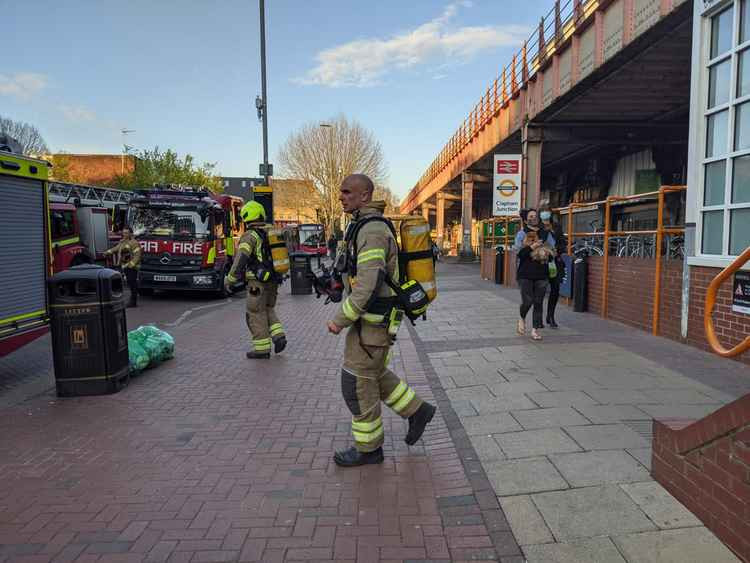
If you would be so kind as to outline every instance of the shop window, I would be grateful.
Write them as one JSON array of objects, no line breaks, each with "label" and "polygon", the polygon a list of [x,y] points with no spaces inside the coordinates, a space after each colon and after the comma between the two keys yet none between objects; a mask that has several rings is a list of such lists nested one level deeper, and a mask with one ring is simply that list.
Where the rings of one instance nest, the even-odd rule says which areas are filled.
[{"label": "shop window", "polygon": [[700,242],[698,246],[700,254],[711,256],[736,256],[750,246],[750,16],[748,12],[750,0],[726,0],[722,6],[706,15],[703,39],[706,59],[700,76],[704,113],[701,138],[705,144],[703,148],[700,203],[701,219],[698,225]]}]

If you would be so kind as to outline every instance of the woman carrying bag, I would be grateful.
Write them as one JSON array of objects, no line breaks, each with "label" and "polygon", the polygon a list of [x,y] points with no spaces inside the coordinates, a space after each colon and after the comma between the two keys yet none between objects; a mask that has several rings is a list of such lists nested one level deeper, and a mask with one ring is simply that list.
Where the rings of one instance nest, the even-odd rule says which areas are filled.
[{"label": "woman carrying bag", "polygon": [[518,260],[517,280],[521,291],[522,301],[517,328],[518,333],[522,335],[526,333],[525,317],[533,306],[531,338],[535,340],[542,340],[539,330],[543,328],[542,318],[543,314],[543,303],[550,277],[550,268],[554,271],[555,237],[540,224],[538,213],[535,209],[529,209],[526,216],[524,228],[517,233],[513,249],[517,252]]}]

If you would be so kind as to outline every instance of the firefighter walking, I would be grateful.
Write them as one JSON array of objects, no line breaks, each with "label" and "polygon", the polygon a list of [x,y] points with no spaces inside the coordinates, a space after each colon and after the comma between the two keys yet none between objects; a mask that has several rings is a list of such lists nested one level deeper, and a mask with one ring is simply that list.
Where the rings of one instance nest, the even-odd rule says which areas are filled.
[{"label": "firefighter walking", "polygon": [[434,415],[436,408],[420,399],[413,390],[387,368],[394,330],[389,331],[388,306],[393,295],[383,278],[398,279],[398,248],[396,240],[388,226],[382,221],[368,221],[356,229],[357,224],[374,215],[382,216],[385,203],[372,201],[374,185],[366,175],[356,174],[347,177],[341,185],[340,196],[344,211],[352,215],[353,220],[346,238],[346,274],[345,283],[348,295],[343,301],[334,319],[328,322],[328,330],[335,335],[347,327],[343,367],[341,373],[342,394],[352,415],[352,431],[354,447],[334,453],[334,462],[341,466],[355,466],[382,463],[384,434],[381,415],[381,401],[403,418],[408,419],[409,427],[405,440],[408,445],[416,444]]},{"label": "firefighter walking", "polygon": [[[239,282],[243,273],[247,284],[246,322],[251,335],[252,349],[245,355],[250,359],[269,359],[273,344],[274,352],[279,355],[287,345],[286,336],[282,325],[275,311],[279,284],[282,280],[280,273],[279,260],[274,260],[272,253],[272,245],[269,241],[268,227],[265,223],[265,210],[260,203],[251,200],[242,207],[240,214],[247,230],[240,240],[238,253],[224,282],[228,290]],[[285,263],[288,270],[288,256]]]},{"label": "firefighter walking", "polygon": [[140,268],[142,253],[141,245],[132,237],[132,231],[126,227],[122,229],[122,240],[115,246],[105,252],[105,256],[115,255],[115,264],[120,265],[125,276],[130,293],[130,299],[128,307],[137,307],[138,287],[138,272]]}]

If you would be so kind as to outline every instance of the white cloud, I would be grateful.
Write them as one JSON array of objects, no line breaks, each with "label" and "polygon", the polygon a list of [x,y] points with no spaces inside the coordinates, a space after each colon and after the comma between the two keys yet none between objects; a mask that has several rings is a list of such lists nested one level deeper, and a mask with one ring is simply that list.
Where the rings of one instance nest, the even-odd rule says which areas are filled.
[{"label": "white cloud", "polygon": [[429,63],[465,62],[482,51],[504,46],[520,46],[530,30],[520,26],[475,26],[452,29],[448,25],[458,12],[459,8],[470,8],[473,4],[468,0],[448,4],[440,16],[411,30],[386,39],[376,38],[357,40],[321,51],[316,56],[317,66],[295,81],[302,84],[341,87],[349,86],[364,87],[376,85],[382,76],[393,69],[406,69]]},{"label": "white cloud", "polygon": [[96,114],[91,110],[82,106],[75,106],[63,105],[59,108],[67,120],[75,122],[94,121],[96,118]]},{"label": "white cloud", "polygon": [[0,95],[12,96],[20,100],[24,101],[29,99],[37,93],[47,87],[48,81],[46,76],[34,73],[17,73],[13,75],[0,74]]}]

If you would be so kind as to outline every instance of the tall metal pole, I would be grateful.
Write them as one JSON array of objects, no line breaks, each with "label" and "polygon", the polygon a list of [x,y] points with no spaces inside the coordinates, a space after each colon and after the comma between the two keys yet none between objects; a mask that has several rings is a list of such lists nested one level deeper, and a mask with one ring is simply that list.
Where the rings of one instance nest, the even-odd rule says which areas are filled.
[{"label": "tall metal pole", "polygon": [[268,139],[267,120],[268,108],[267,93],[266,70],[265,35],[265,19],[264,0],[259,0],[260,16],[260,38],[261,60],[262,86],[262,97],[263,109],[262,116],[263,138],[263,160],[265,173],[264,176],[266,186],[270,186],[268,154]]}]

